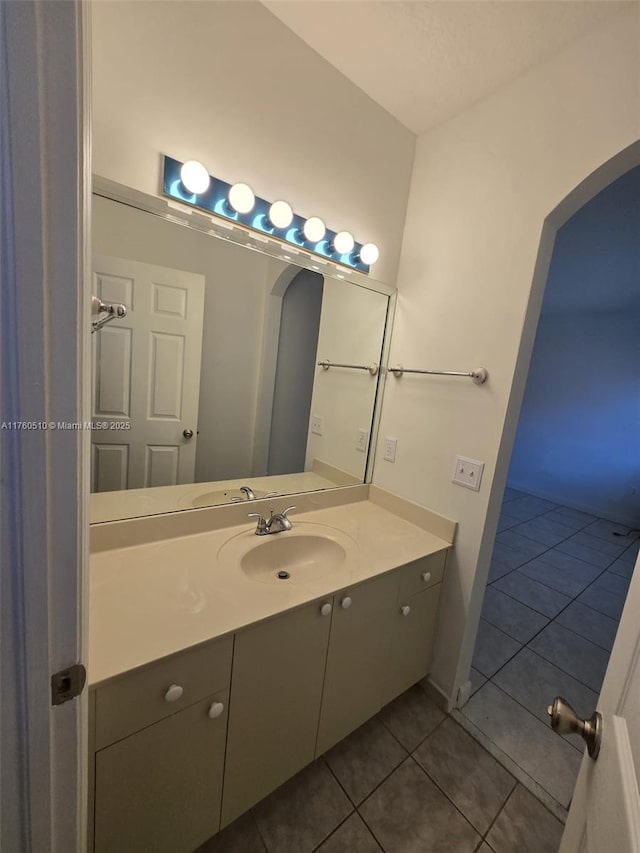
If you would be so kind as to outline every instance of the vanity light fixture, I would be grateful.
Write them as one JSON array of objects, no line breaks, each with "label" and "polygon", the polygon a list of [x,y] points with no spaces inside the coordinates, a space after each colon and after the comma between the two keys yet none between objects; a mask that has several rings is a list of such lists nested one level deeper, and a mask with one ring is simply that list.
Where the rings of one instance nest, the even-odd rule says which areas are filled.
[{"label": "vanity light fixture", "polygon": [[287,228],[291,225],[294,217],[293,211],[291,207],[286,201],[279,200],[272,203],[269,208],[268,219],[271,224],[274,228],[282,229]]},{"label": "vanity light fixture", "polygon": [[358,259],[368,266],[375,264],[379,257],[379,249],[374,243],[368,243],[362,246],[358,254]]},{"label": "vanity light fixture", "polygon": [[180,179],[187,191],[195,195],[199,195],[207,191],[210,185],[210,177],[208,172],[204,165],[198,161],[194,160],[189,160],[183,164],[180,170]]},{"label": "vanity light fixture", "polygon": [[215,229],[234,229],[240,226],[254,233],[250,239],[266,243],[272,240],[282,243],[288,254],[311,253],[318,265],[335,264],[365,273],[369,273],[369,265],[378,260],[378,248],[372,244],[358,244],[349,231],[335,232],[327,228],[323,220],[316,216],[305,218],[295,213],[289,203],[281,199],[272,203],[255,195],[252,189],[245,183],[231,184],[208,174],[204,164],[193,160],[183,163],[165,155],[163,165],[163,192],[171,201],[179,203],[181,210],[187,205],[219,218]]},{"label": "vanity light fixture", "polygon": [[243,214],[251,213],[255,205],[255,196],[253,190],[245,183],[237,183],[231,186],[228,195],[228,202],[232,209],[237,212]]},{"label": "vanity light fixture", "polygon": [[325,237],[326,231],[326,227],[323,221],[318,217],[311,217],[305,221],[303,227],[303,236],[311,243],[318,243]]},{"label": "vanity light fixture", "polygon": [[336,234],[331,244],[331,248],[340,255],[349,255],[353,250],[355,245],[355,241],[352,234],[347,231],[341,231]]}]

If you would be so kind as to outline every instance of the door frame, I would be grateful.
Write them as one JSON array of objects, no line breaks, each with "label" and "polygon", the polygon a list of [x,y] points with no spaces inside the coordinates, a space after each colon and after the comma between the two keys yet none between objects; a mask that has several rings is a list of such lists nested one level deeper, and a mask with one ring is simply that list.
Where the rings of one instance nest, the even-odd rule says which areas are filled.
[{"label": "door frame", "polygon": [[80,424],[90,419],[89,333],[90,321],[88,301],[90,180],[90,9],[82,0],[31,0],[19,3],[0,3],[1,84],[0,195],[0,316],[3,344],[0,384],[1,421],[48,425],[2,431],[1,458],[2,478],[0,497],[2,573],[1,577],[0,656],[4,684],[0,741],[2,796],[0,803],[0,848],[9,850],[60,853],[86,850],[87,774],[87,689],[79,697],[53,708],[51,704],[50,674],[87,659],[87,612],[89,431],[79,428],[57,429],[58,422]]},{"label": "door frame", "polygon": [[497,456],[477,562],[477,569],[470,598],[464,639],[457,667],[455,685],[459,685],[453,698],[453,705],[461,708],[469,698],[469,673],[476,640],[499,518],[528,375],[557,232],[572,216],[599,193],[623,175],[640,164],[640,140],[637,140],[597,168],[570,192],[548,215],[543,222],[540,240],[526,312]]}]

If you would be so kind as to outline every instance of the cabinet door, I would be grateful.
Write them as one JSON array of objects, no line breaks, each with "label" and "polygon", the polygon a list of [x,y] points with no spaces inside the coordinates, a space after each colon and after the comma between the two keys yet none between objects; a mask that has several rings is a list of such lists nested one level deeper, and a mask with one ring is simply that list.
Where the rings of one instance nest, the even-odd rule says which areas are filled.
[{"label": "cabinet door", "polygon": [[396,621],[399,579],[397,573],[391,573],[346,591],[335,596],[316,754],[320,755],[375,714],[382,707],[381,665],[386,658],[390,632]]},{"label": "cabinet door", "polygon": [[327,604],[322,615],[322,601],[309,605],[248,628],[238,633],[235,640],[222,814],[222,827],[229,823],[313,760],[314,755],[332,608]]},{"label": "cabinet door", "polygon": [[[95,853],[189,853],[218,831],[224,757],[228,693],[224,691],[199,702],[96,753],[95,784]],[[218,716],[210,718],[210,711]]]},{"label": "cabinet door", "polygon": [[395,609],[393,624],[389,636],[387,663],[384,669],[385,676],[383,682],[383,704],[388,703],[429,673],[432,656],[442,584],[436,584],[430,588],[406,599],[401,598]]}]

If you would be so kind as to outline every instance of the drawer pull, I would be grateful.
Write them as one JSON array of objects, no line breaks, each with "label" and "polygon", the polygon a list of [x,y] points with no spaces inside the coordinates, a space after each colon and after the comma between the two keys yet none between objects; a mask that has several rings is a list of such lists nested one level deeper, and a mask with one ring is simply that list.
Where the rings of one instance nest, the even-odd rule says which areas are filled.
[{"label": "drawer pull", "polygon": [[425,571],[422,574],[422,580],[426,583],[428,583],[431,579],[431,572]]},{"label": "drawer pull", "polygon": [[221,716],[224,710],[224,704],[220,702],[214,702],[210,707],[208,713],[209,719],[215,719]]},{"label": "drawer pull", "polygon": [[341,602],[341,606],[343,609],[347,609],[351,606],[352,602],[352,600],[350,596],[346,596],[342,598]]},{"label": "drawer pull", "polygon": [[408,605],[403,605],[400,609],[401,614],[406,617],[410,614],[411,610],[410,606]]},{"label": "drawer pull", "polygon": [[182,686],[175,684],[171,684],[167,690],[164,697],[167,702],[174,702],[178,700],[182,697],[184,691]]},{"label": "drawer pull", "polygon": [[326,602],[322,604],[320,608],[320,612],[322,616],[328,616],[332,611],[332,607],[331,603],[327,602]]}]

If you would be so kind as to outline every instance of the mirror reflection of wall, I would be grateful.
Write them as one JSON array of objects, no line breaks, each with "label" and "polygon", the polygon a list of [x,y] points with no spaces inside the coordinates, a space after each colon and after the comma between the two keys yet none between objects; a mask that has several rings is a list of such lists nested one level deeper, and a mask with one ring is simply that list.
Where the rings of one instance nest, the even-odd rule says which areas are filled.
[{"label": "mirror reflection of wall", "polygon": [[[315,363],[322,358],[363,364],[380,360],[388,300],[386,295],[309,271],[96,194],[93,206],[93,250],[97,265],[94,286],[104,300],[128,302],[132,310],[124,321],[116,320],[94,337],[94,419],[131,420],[131,430],[94,433],[92,490],[142,489],[188,483],[209,483],[321,469],[324,475],[339,469],[328,485],[363,481],[378,378],[364,372],[335,369],[325,372]],[[311,431],[311,413],[322,416],[322,436]],[[367,435],[364,451],[355,449],[362,430]]]}]

